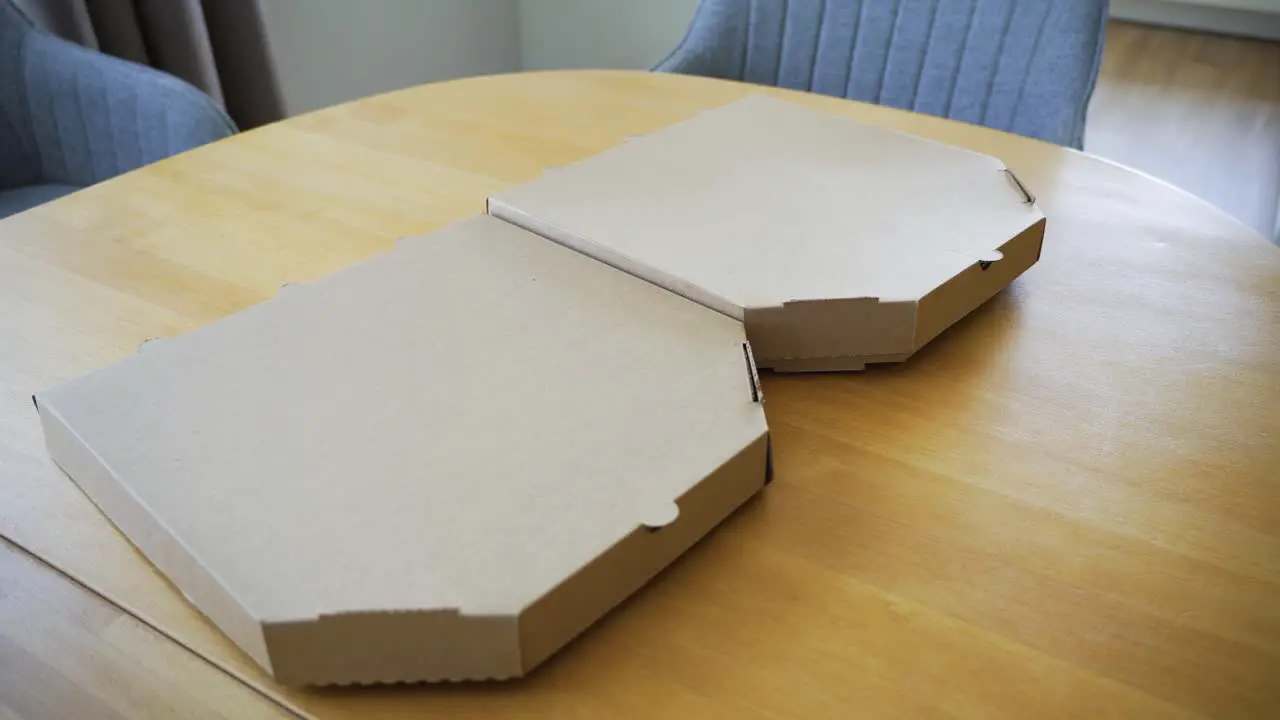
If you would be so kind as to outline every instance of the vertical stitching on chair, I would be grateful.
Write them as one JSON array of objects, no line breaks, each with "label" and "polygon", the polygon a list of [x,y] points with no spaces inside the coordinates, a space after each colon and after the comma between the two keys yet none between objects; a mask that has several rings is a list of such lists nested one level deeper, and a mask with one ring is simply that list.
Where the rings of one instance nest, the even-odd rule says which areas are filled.
[{"label": "vertical stitching on chair", "polygon": [[881,104],[882,94],[885,76],[887,72],[899,23],[901,6],[904,0],[898,0],[894,7],[894,11],[889,39],[885,52],[884,65],[882,66],[877,85],[875,104]]},{"label": "vertical stitching on chair", "polygon": [[33,170],[37,179],[45,182],[45,156],[42,150],[42,142],[41,137],[37,130],[35,120],[35,107],[38,100],[37,96],[31,92],[31,84],[28,77],[29,71],[28,65],[34,62],[27,55],[26,38],[24,38],[24,45],[19,63],[19,69],[21,88],[21,95],[25,103],[26,112],[25,117],[28,133],[27,137],[29,154],[28,159],[34,163]]},{"label": "vertical stitching on chair", "polygon": [[[87,184],[94,182],[96,178],[96,169],[91,144],[91,135],[85,110],[84,98],[83,75],[77,72],[72,82],[72,106],[74,110],[74,114],[78,121],[84,148],[88,156],[88,162],[89,178],[81,180]],[[70,162],[67,158],[68,154],[64,145],[63,151],[64,161],[68,168],[68,177],[71,177]]]},{"label": "vertical stitching on chair", "polygon": [[[1088,109],[1091,103],[1091,98],[1095,91],[1099,73],[1105,41],[1101,35],[1105,33],[1108,17],[1109,5],[1108,0],[1103,0],[1095,10],[1092,39],[1095,44],[1092,63],[1087,81],[1086,90],[1076,111],[1075,126],[1073,130],[1073,147],[1079,149],[1083,147],[1084,135]],[[1277,222],[1277,243],[1280,244],[1280,218]]]},{"label": "vertical stitching on chair", "polygon": [[974,0],[973,6],[966,20],[964,39],[959,56],[954,68],[951,80],[951,85],[947,102],[942,114],[943,117],[950,117],[951,108],[953,104],[956,90],[959,82],[961,68],[964,63],[969,46],[973,28],[973,21],[983,0]]},{"label": "vertical stitching on chair", "polygon": [[[31,121],[31,136],[33,143],[38,176],[41,180],[46,182],[54,178],[46,174],[46,159],[52,156],[56,148],[51,146],[46,154],[46,140],[43,134],[36,128],[34,109],[38,95],[34,97],[28,90],[29,105],[32,109],[29,113]],[[53,129],[56,135],[58,123],[58,117],[53,106],[53,98],[47,94],[44,98],[44,104],[49,107],[49,112],[53,122]],[[24,84],[30,85],[26,76],[27,70],[24,66]]]},{"label": "vertical stitching on chair", "polygon": [[1048,18],[1056,4],[1056,0],[1049,0],[1045,5],[1045,12],[1038,27],[1031,46],[1032,52],[1025,66],[1023,76],[1014,99],[1013,110],[1009,125],[1009,130],[1016,126],[1022,97],[1030,75],[1030,69],[1036,55],[1036,51],[1041,41]]},{"label": "vertical stitching on chair", "polygon": [[136,155],[131,163],[139,166],[146,162],[147,155],[143,143],[142,127],[143,121],[143,112],[142,105],[138,100],[137,95],[131,97],[129,103],[133,109],[134,120],[131,125],[133,129],[135,141]]},{"label": "vertical stitching on chair", "polygon": [[[63,130],[68,130],[62,122],[61,114],[58,110],[57,101],[51,92],[50,97],[50,103],[55,120],[55,134],[62,161],[64,176],[64,182],[72,183],[70,163],[67,157],[66,144],[63,140],[66,136]],[[73,80],[72,84],[71,103],[75,104],[77,88]],[[84,118],[77,113],[82,124]]]},{"label": "vertical stitching on chair", "polygon": [[[114,139],[120,136],[118,128],[119,125],[116,114],[113,110],[110,94],[104,89],[103,93],[104,113],[110,137]],[[108,143],[113,165],[108,171],[108,176],[118,174],[123,171],[124,164],[121,158],[122,148],[120,147],[121,143],[115,141]]]},{"label": "vertical stitching on chair", "polygon": [[920,83],[929,59],[930,50],[932,49],[932,41],[937,19],[939,7],[944,0],[934,0],[933,11],[930,17],[928,31],[926,35],[926,47],[920,65],[918,69],[913,92],[911,98],[911,109],[918,112],[918,103]]},{"label": "vertical stitching on chair", "polygon": [[781,76],[785,54],[785,46],[787,39],[787,33],[790,17],[790,0],[784,0],[782,10],[783,14],[778,42],[778,49],[776,54],[774,87],[779,87],[781,83]]},{"label": "vertical stitching on chair", "polygon": [[[26,74],[27,54],[32,33],[28,32],[21,36],[16,52],[18,94],[21,101],[19,108],[27,108],[25,113],[20,109],[18,117],[6,117],[9,124],[13,127],[21,145],[21,153],[28,164],[27,170],[33,173],[37,180],[42,178],[43,170],[31,108],[33,104]],[[19,123],[25,126],[18,129]]]},{"label": "vertical stitching on chair", "polygon": [[859,6],[859,10],[853,33],[853,37],[848,66],[849,65],[845,89],[843,95],[847,99],[850,95],[852,81],[854,77],[854,64],[856,57],[857,48],[859,44],[860,34],[863,28],[863,17],[865,13],[868,0],[862,0]]},{"label": "vertical stitching on chair", "polygon": [[741,64],[737,77],[738,80],[746,80],[746,69],[748,65],[752,47],[751,36],[751,30],[754,17],[754,9],[756,0],[750,0],[747,5],[747,16],[744,31],[745,36],[743,46],[744,50],[742,55]]},{"label": "vertical stitching on chair", "polygon": [[806,90],[813,91],[822,35],[822,29],[829,0],[824,0],[820,6],[813,51],[810,63],[810,72]]},{"label": "vertical stitching on chair", "polygon": [[[99,134],[90,132],[88,125],[87,112],[83,108],[78,114],[82,121],[82,125],[85,129],[84,146],[90,176],[94,178],[101,177],[102,164],[97,151],[101,146],[95,141]],[[79,94],[82,99],[87,95],[91,95],[94,88],[101,87],[101,83],[95,81],[86,83],[82,74],[77,80],[77,84],[80,88]]]},{"label": "vertical stitching on chair", "polygon": [[163,106],[159,108],[159,116],[161,124],[164,128],[165,144],[164,155],[160,155],[157,159],[171,156],[182,151],[182,144],[175,139],[175,125],[172,116],[167,107]]},{"label": "vertical stitching on chair", "polygon": [[[31,163],[29,144],[23,134],[22,129],[18,127],[18,123],[6,112],[0,112],[0,123],[9,128],[14,136],[18,139],[19,146],[17,149],[21,159],[27,163]],[[19,87],[18,95],[22,100],[23,107],[28,104],[25,89]],[[19,77],[18,83],[23,83],[21,77]]]},{"label": "vertical stitching on chair", "polygon": [[990,99],[994,89],[994,82],[1002,64],[1003,51],[1009,32],[1013,16],[1016,11],[1016,0],[1010,0],[1009,8],[996,52],[992,70],[988,81],[986,93],[984,94],[982,112],[980,117],[979,124],[986,125],[990,104]]},{"label": "vertical stitching on chair", "polygon": [[[105,156],[109,153],[114,154],[115,150],[115,142],[98,143],[99,133],[89,133],[86,119],[86,145],[91,169],[94,179],[110,177],[114,174],[110,158]],[[114,128],[112,124],[108,99],[108,93],[102,79],[102,72],[97,70],[97,76],[84,92],[87,93],[95,89],[99,90],[104,104],[103,110],[108,131],[106,138],[114,138]],[[82,111],[81,118],[86,116]]]}]

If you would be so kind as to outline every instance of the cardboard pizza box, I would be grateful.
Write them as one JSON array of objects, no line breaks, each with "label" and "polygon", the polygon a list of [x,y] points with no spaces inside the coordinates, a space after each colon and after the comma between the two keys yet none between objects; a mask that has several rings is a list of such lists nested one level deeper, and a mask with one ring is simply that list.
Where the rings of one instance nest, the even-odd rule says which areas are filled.
[{"label": "cardboard pizza box", "polygon": [[783,371],[861,369],[866,363],[902,361],[1009,284],[1039,258],[1045,221],[1030,192],[998,159],[910,135],[871,126],[762,95],[751,95],[567,166],[489,197],[488,212],[743,322],[760,366]]},{"label": "cardboard pizza box", "polygon": [[767,426],[741,323],[491,217],[479,216],[431,235],[403,240],[392,250],[317,282],[285,287],[276,298],[181,336],[147,343],[135,356],[37,395],[37,406],[52,457],[152,562],[244,651],[285,684],[313,684],[515,677],[527,673],[655,575],[764,486],[769,460]]}]

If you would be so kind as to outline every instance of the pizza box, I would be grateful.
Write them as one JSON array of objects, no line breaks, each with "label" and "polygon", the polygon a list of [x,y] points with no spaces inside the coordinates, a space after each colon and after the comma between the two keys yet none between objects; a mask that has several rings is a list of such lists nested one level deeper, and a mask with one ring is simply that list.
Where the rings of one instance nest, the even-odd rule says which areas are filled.
[{"label": "pizza box", "polygon": [[132,542],[235,643],[284,684],[314,684],[507,678],[526,674],[654,576],[765,485],[770,445],[760,393],[741,323],[489,216],[478,216],[434,234],[400,241],[392,250],[319,281],[286,287],[273,299],[181,336],[146,343],[137,355],[39,394],[35,400],[52,457]]},{"label": "pizza box", "polygon": [[488,212],[745,323],[747,335],[761,367],[784,371],[861,369],[867,363],[902,361],[1002,289],[1039,259],[1046,220],[1026,187],[996,158],[914,136],[871,126],[757,93],[693,117],[490,196]]}]

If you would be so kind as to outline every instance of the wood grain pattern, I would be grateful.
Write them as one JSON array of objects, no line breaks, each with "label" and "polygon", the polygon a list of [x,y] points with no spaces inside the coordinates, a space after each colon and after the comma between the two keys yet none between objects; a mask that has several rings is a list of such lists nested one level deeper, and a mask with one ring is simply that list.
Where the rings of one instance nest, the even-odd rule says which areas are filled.
[{"label": "wood grain pattern", "polygon": [[174,335],[269,297],[285,282],[317,278],[390,245],[397,236],[423,233],[483,209],[485,194],[758,89],[701,78],[594,71],[500,76],[418,87],[292,119],[148,167],[0,223],[0,532],[295,707],[325,717],[548,715],[558,717],[1266,717],[1280,714],[1280,395],[1280,250],[1211,206],[1164,184],[1090,156],[990,130],[836,99],[769,90],[780,97],[998,155],[1036,192],[1049,221],[1042,261],[1011,287],[905,364],[856,374],[765,377],[766,407],[775,436],[777,471],[774,485],[647,588],[528,679],[518,683],[296,690],[276,687],[176,594],[47,459],[29,397],[33,390],[124,357],[147,337]]},{"label": "wood grain pattern", "polygon": [[207,661],[176,644],[6,542],[0,541],[0,694],[0,718],[122,718],[163,717],[248,719],[293,717],[277,705],[232,678],[214,671]]},{"label": "wood grain pattern", "polygon": [[1280,43],[1221,36],[1114,21],[1109,25],[1098,85],[1089,112],[1084,149],[1151,174],[1199,196],[1268,237],[1280,237]]}]

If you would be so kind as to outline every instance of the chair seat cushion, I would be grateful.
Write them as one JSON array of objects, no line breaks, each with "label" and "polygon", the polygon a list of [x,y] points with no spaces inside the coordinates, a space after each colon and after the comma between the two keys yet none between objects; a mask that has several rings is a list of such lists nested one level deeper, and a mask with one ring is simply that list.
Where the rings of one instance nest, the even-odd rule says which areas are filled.
[{"label": "chair seat cushion", "polygon": [[68,194],[81,188],[71,185],[50,183],[24,186],[12,188],[0,189],[0,218],[9,216]]}]

